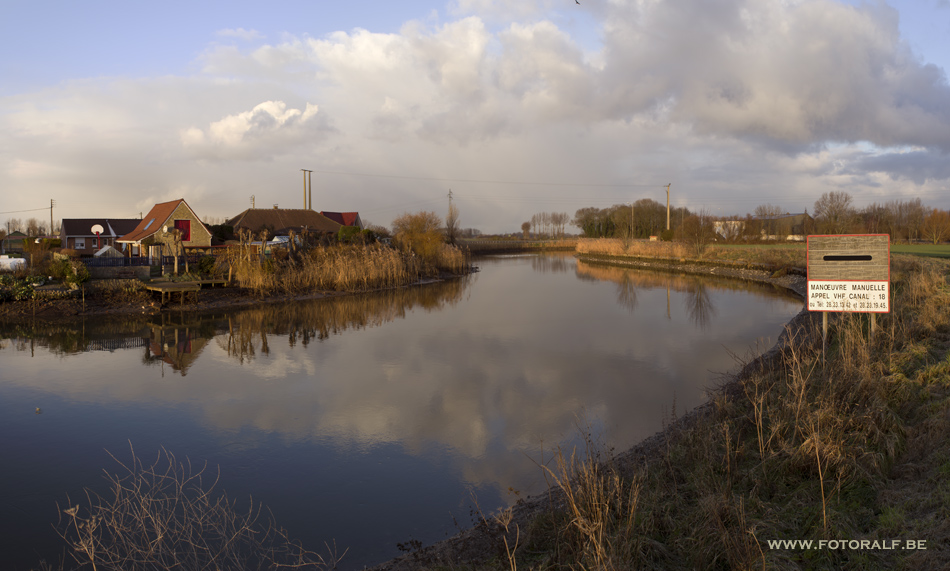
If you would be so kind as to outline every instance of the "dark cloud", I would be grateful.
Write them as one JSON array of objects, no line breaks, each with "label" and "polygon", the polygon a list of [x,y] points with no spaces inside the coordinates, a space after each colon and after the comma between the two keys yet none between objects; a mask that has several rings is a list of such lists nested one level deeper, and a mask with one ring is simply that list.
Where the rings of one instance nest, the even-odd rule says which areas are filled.
[{"label": "dark cloud", "polygon": [[923,150],[906,152],[897,152],[869,155],[855,162],[851,169],[858,172],[878,172],[887,174],[891,178],[897,180],[909,180],[918,185],[922,185],[929,181],[937,181],[950,179],[950,154],[937,151]]}]

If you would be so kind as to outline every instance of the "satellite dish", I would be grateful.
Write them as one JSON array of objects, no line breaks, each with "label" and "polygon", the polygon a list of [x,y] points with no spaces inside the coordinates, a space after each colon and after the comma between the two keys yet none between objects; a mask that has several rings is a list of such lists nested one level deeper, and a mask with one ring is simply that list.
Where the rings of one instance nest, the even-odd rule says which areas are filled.
[{"label": "satellite dish", "polygon": [[96,234],[100,234],[104,232],[104,228],[100,224],[96,224],[92,226],[91,231],[92,233]]}]

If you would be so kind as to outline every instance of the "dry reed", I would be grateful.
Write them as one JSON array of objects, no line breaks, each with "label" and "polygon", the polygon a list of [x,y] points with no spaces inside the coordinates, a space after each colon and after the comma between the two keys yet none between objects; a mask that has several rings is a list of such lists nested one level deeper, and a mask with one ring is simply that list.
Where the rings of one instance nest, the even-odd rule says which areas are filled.
[{"label": "dry reed", "polygon": [[120,474],[106,474],[109,492],[102,496],[87,489],[85,506],[73,505],[62,511],[58,531],[71,549],[70,553],[79,567],[100,570],[233,569],[254,570],[290,568],[319,570],[334,567],[338,559],[332,549],[326,557],[306,549],[298,542],[291,540],[285,530],[276,526],[272,517],[251,499],[245,511],[223,493],[215,493],[218,474],[209,482],[205,475],[206,467],[195,470],[188,461],[181,463],[169,452],[163,449],[152,464],[145,464],[132,451],[131,462],[127,464],[116,459],[121,468]]},{"label": "dry reed", "polygon": [[[714,396],[713,406],[668,429],[663,443],[636,463],[605,463],[589,452],[581,463],[572,455],[561,455],[552,476],[566,497],[564,510],[541,516],[520,557],[520,568],[625,569],[799,569],[832,568],[889,569],[912,563],[915,568],[945,568],[950,562],[950,547],[939,541],[950,527],[942,517],[950,487],[931,483],[950,467],[950,455],[926,454],[926,450],[950,450],[950,266],[943,262],[895,259],[892,268],[893,313],[879,316],[880,328],[871,342],[867,315],[840,315],[833,319],[828,361],[821,366],[820,334],[813,318],[787,333],[792,341],[772,357],[749,364],[740,377]],[[826,550],[779,547],[774,540],[888,540],[899,536],[930,540],[926,551]],[[911,521],[909,514],[919,513],[923,505],[929,515]],[[899,469],[907,461],[914,468]]]},{"label": "dry reed", "polygon": [[469,261],[466,254],[457,247],[441,244],[431,259],[424,259],[412,253],[405,253],[378,244],[362,245],[339,244],[330,246],[319,246],[296,255],[264,260],[263,264],[255,257],[234,257],[221,262],[222,266],[227,264],[239,284],[262,294],[279,293],[290,294],[317,291],[362,291],[396,287],[414,283],[423,278],[438,276],[442,273],[460,275],[469,272]]}]

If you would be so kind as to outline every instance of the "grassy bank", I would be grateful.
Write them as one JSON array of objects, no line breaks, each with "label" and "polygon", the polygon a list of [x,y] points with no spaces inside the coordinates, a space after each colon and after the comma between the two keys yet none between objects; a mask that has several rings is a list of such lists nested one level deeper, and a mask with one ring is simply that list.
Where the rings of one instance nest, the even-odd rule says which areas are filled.
[{"label": "grassy bank", "polygon": [[607,256],[619,258],[631,258],[662,259],[711,262],[719,262],[768,267],[776,269],[786,267],[805,268],[805,248],[803,244],[749,245],[709,245],[699,250],[695,246],[679,242],[665,242],[625,241],[617,239],[601,238],[599,239],[580,239],[575,252],[580,255],[597,256]]},{"label": "grassy bank", "polygon": [[[950,265],[944,261],[898,257],[892,261],[892,313],[878,317],[879,330],[869,343],[867,315],[834,315],[827,358],[822,362],[819,319],[805,313],[788,327],[788,342],[766,357],[749,364],[737,378],[731,379],[706,407],[673,424],[654,444],[633,454],[605,460],[595,445],[577,455],[563,450],[548,475],[563,493],[562,508],[543,512],[518,527],[502,516],[496,522],[508,531],[498,543],[499,555],[481,569],[933,569],[950,567],[950,410]],[[908,549],[907,540],[925,541],[926,549]],[[811,548],[784,541],[811,541]]]}]

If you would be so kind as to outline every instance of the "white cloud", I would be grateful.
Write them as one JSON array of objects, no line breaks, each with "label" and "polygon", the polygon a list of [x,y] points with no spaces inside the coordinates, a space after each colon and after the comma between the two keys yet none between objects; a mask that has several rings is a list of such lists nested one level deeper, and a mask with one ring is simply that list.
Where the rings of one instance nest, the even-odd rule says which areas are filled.
[{"label": "white cloud", "polygon": [[252,41],[262,39],[264,36],[259,32],[255,30],[246,30],[243,28],[239,28],[235,29],[223,29],[216,32],[218,36],[229,38],[235,38],[244,41]]},{"label": "white cloud", "polygon": [[210,124],[206,129],[191,127],[182,131],[181,140],[185,147],[195,151],[204,158],[235,158],[254,159],[269,158],[287,146],[297,142],[307,134],[319,135],[321,127],[314,119],[318,114],[318,106],[308,103],[304,110],[290,108],[282,101],[264,101],[250,110],[227,116]]},{"label": "white cloud", "polygon": [[[928,192],[933,205],[950,206],[946,165],[950,144],[950,91],[944,70],[922,62],[899,34],[898,14],[884,4],[852,6],[830,0],[614,1],[581,6],[585,14],[601,16],[601,52],[581,46],[561,3],[533,2],[522,4],[461,0],[453,5],[457,19],[407,22],[397,34],[358,29],[318,36],[285,36],[280,43],[265,43],[251,31],[230,30],[218,36],[247,38],[248,44],[224,46],[212,41],[193,75],[75,80],[45,91],[0,98],[0,186],[25,191],[30,188],[96,197],[96,204],[115,204],[132,192],[153,198],[182,185],[207,188],[198,210],[224,216],[241,210],[252,193],[265,203],[297,203],[297,181],[289,177],[302,167],[429,178],[532,181],[578,181],[592,184],[564,190],[577,202],[536,200],[556,193],[518,185],[454,185],[467,224],[488,231],[515,230],[535,212],[598,206],[639,198],[628,188],[593,187],[597,184],[674,184],[678,204],[710,206],[711,196],[729,196],[718,206],[733,214],[796,192],[806,206],[827,189],[854,192],[858,205],[883,192]],[[406,206],[445,195],[445,183],[340,177],[323,182],[334,209],[367,211],[373,222],[386,224]],[[914,154],[893,151],[907,146],[920,150]]]}]

